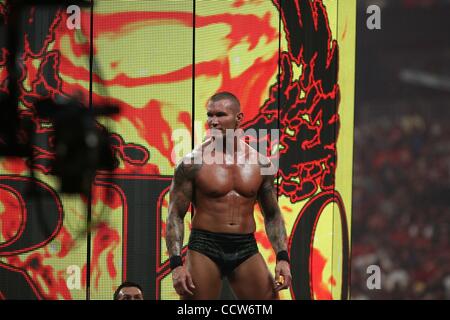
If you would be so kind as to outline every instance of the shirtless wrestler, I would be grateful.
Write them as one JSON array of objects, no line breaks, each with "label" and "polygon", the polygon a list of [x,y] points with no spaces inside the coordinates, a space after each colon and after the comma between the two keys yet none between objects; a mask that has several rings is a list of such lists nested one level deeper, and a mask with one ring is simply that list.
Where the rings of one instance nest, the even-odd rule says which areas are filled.
[{"label": "shirtless wrestler", "polygon": [[[273,165],[268,158],[262,155],[241,140],[233,136],[234,146],[229,148],[230,143],[226,129],[237,130],[243,117],[239,102],[233,94],[226,92],[214,94],[209,100],[207,106],[207,123],[213,134],[182,159],[176,168],[170,191],[169,211],[167,220],[166,241],[169,254],[174,288],[182,299],[218,299],[221,292],[222,278],[227,277],[237,299],[279,299],[278,291],[290,287],[291,277],[289,259],[287,252],[287,238],[284,223],[277,201],[276,189],[274,185],[274,174],[266,174],[262,168]],[[274,280],[262,256],[258,251],[254,235],[255,230],[254,207],[257,200],[264,216],[266,233],[277,256]],[[192,202],[195,209],[185,265],[182,264],[181,253],[184,234],[184,217]],[[215,161],[204,161],[207,148],[214,150],[211,154]],[[246,161],[255,155],[258,161]]]}]

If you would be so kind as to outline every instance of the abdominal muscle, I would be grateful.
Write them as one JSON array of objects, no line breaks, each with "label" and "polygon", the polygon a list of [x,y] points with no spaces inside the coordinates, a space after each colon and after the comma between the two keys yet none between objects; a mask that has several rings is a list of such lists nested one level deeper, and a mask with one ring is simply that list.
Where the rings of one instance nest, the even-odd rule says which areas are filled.
[{"label": "abdominal muscle", "polygon": [[192,221],[192,228],[221,233],[231,233],[242,234],[255,233],[256,227],[254,216],[254,205],[256,200],[254,197],[250,198],[245,197],[232,190],[227,195],[220,197],[206,197],[201,194],[197,194],[194,215]]}]

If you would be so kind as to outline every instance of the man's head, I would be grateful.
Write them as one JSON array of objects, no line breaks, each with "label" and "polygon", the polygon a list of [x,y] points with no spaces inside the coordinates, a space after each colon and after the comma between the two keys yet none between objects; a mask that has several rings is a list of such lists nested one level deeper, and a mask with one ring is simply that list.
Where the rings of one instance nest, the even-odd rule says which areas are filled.
[{"label": "man's head", "polygon": [[138,284],[131,282],[126,282],[122,283],[116,290],[113,296],[114,300],[144,300],[143,295],[142,289]]},{"label": "man's head", "polygon": [[238,99],[232,93],[226,92],[220,92],[213,95],[209,100],[207,104],[207,124],[210,129],[217,129],[221,131],[224,135],[227,129],[233,129],[233,130],[238,128],[243,118],[243,114],[240,109],[240,104]]}]

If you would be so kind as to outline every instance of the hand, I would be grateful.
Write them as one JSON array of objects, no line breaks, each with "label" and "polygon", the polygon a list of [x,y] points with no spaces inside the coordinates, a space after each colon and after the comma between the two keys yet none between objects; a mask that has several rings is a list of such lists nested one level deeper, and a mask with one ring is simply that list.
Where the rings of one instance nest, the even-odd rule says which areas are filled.
[{"label": "hand", "polygon": [[190,274],[185,267],[186,266],[179,266],[172,270],[172,272],[173,286],[178,294],[181,296],[185,296],[186,294],[193,295],[192,289],[196,289],[193,283],[192,278]]},{"label": "hand", "polygon": [[292,278],[290,270],[290,266],[288,262],[283,260],[281,260],[277,262],[275,270],[275,291],[277,292],[281,290],[289,288],[291,284]]}]

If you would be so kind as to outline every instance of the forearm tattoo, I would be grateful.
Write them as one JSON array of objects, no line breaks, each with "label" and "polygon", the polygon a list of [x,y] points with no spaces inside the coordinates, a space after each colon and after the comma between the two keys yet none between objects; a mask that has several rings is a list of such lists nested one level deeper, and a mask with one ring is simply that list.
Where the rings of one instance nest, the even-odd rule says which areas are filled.
[{"label": "forearm tattoo", "polygon": [[287,250],[287,236],[284,221],[278,204],[276,192],[273,182],[273,176],[266,176],[263,183],[259,191],[258,200],[264,217],[266,232],[276,254],[277,253],[282,250]]}]

